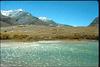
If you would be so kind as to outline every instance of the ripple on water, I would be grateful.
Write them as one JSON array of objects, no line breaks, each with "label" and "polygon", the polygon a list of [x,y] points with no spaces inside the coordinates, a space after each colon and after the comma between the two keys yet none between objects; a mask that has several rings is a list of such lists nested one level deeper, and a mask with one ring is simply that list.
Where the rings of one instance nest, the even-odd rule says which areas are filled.
[{"label": "ripple on water", "polygon": [[[2,67],[7,67],[5,66],[12,67],[10,66],[14,67],[12,66],[19,67],[23,66],[26,67],[33,67],[33,66],[37,67],[41,67],[54,66],[56,67],[61,66],[59,67],[68,66],[86,66],[84,65],[90,66],[88,65],[97,66],[98,64],[98,43],[93,41],[94,42],[80,42],[76,43],[78,42],[73,43],[65,42],[64,43],[60,41],[53,42],[51,41],[45,42],[47,41],[39,41],[41,42],[37,42],[21,43],[23,42],[16,43],[18,42],[1,43],[1,63]],[[17,45],[20,44],[22,45]]]}]

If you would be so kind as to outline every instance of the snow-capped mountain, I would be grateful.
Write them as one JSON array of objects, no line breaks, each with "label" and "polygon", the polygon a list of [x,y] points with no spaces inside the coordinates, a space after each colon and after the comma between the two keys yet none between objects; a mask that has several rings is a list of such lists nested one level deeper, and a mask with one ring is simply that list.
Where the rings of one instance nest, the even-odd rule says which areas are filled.
[{"label": "snow-capped mountain", "polygon": [[41,21],[37,18],[38,17],[33,16],[28,12],[25,11],[21,9],[16,9],[18,10],[8,10],[6,11],[2,10],[1,13],[2,15],[7,16],[16,20],[17,24],[33,24],[37,22],[37,23]]},{"label": "snow-capped mountain", "polygon": [[[1,10],[1,14],[5,16],[9,17],[15,20],[17,24],[29,24],[40,25],[53,26],[57,26],[57,22],[56,24],[53,20],[46,18],[48,17],[37,17],[30,15],[32,14],[28,12],[21,9],[16,9],[18,10],[8,10],[4,11],[6,10]],[[13,23],[15,23],[14,21]]]}]

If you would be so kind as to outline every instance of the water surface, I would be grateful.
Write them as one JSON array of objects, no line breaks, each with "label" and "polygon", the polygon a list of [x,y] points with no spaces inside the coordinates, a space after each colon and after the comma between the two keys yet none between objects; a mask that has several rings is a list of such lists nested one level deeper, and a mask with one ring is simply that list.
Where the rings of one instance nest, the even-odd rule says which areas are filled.
[{"label": "water surface", "polygon": [[37,42],[1,42],[1,49],[0,47],[1,53],[1,66],[4,67],[97,67],[98,65],[98,41],[41,41]]}]

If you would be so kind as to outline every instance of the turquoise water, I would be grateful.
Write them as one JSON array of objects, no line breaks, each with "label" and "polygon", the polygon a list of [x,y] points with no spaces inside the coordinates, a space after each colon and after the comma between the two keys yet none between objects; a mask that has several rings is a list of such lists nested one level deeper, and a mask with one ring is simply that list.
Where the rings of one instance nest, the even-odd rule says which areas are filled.
[{"label": "turquoise water", "polygon": [[61,41],[41,41],[37,42],[1,42],[1,66],[4,67],[97,67],[98,65],[98,41],[65,41],[67,42]]}]

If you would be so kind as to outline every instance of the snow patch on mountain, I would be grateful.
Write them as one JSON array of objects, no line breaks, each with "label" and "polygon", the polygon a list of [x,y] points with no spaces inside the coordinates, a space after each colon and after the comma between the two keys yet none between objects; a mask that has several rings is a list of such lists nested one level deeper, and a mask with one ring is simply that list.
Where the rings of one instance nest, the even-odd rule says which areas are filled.
[{"label": "snow patch on mountain", "polygon": [[52,20],[50,18],[46,17],[38,17],[40,20],[45,21]]},{"label": "snow patch on mountain", "polygon": [[17,12],[24,11],[22,9],[19,9],[15,10],[1,10],[1,14],[5,16],[8,16],[14,12],[19,13]]},{"label": "snow patch on mountain", "polygon": [[10,13],[14,11],[12,10],[6,10],[8,11],[1,10],[1,14],[5,16],[9,16]]}]

